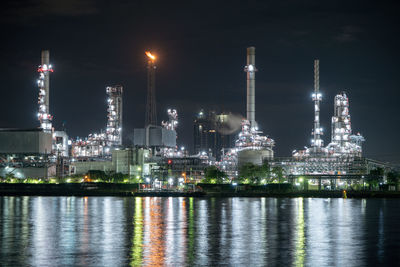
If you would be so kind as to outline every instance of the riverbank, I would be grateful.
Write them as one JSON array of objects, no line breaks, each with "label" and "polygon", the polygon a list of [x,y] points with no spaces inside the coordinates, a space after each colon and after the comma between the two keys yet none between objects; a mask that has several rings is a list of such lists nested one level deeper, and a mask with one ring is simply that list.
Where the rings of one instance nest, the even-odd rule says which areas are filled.
[{"label": "riverbank", "polygon": [[[157,191],[139,191],[139,184],[98,183],[79,183],[47,184],[2,183],[0,186],[0,195],[5,196],[7,195],[12,196],[115,196],[168,197],[271,197],[294,198],[298,197],[311,198],[343,198],[343,190],[327,191],[329,190],[317,191],[311,190],[307,191],[281,190],[259,190],[261,188],[247,187],[239,191],[232,187],[230,190],[216,190],[216,187],[211,187],[203,186],[201,191],[191,192],[193,191],[175,191],[171,190]],[[400,198],[400,192],[390,191],[346,191],[347,198]]]}]

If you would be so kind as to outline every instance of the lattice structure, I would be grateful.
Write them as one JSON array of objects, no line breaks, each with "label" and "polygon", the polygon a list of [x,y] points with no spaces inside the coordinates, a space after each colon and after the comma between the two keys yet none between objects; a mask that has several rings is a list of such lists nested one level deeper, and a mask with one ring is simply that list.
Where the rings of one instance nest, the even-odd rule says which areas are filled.
[{"label": "lattice structure", "polygon": [[110,153],[109,149],[106,145],[106,134],[104,133],[99,134],[95,133],[89,134],[85,139],[77,138],[72,144],[71,153],[72,151],[72,157],[77,158],[100,157],[102,157]]},{"label": "lattice structure", "polygon": [[168,109],[167,111],[168,117],[168,121],[164,122],[163,120],[162,123],[161,123],[163,127],[169,130],[174,130],[175,132],[178,124],[178,114],[176,109]]},{"label": "lattice structure", "polygon": [[[175,134],[176,133],[176,129],[178,125],[178,114],[176,109],[168,109],[167,111],[168,117],[168,121],[162,121],[161,125],[166,129],[169,130],[175,131]],[[182,146],[179,150],[177,146],[176,146],[172,148],[170,147],[165,147],[161,148],[161,155],[164,157],[170,157],[168,158],[174,157],[178,157],[176,158],[187,156],[187,150],[183,147]],[[177,139],[177,135],[176,135],[176,139]]]},{"label": "lattice structure", "polygon": [[155,63],[156,57],[149,52],[145,52],[148,58],[148,63],[147,67],[148,71],[147,95],[147,99],[145,117],[145,128],[149,125],[157,125],[156,101],[155,82],[156,67]]},{"label": "lattice structure", "polygon": [[116,147],[122,145],[122,99],[123,87],[119,85],[113,86],[106,87],[106,92],[108,96],[107,103],[108,103],[107,116],[108,120],[107,121],[106,131],[107,147],[111,148]]},{"label": "lattice structure", "polygon": [[335,96],[334,105],[334,116],[332,117],[331,142],[327,147],[328,153],[333,156],[350,155],[361,157],[362,152],[362,148],[361,143],[366,140],[359,133],[356,135],[352,135],[351,120],[349,110],[349,101],[345,91]]},{"label": "lattice structure", "polygon": [[323,140],[321,139],[321,135],[323,135],[323,130],[321,126],[320,125],[320,102],[322,99],[322,95],[319,91],[319,60],[317,59],[318,60],[314,60],[314,93],[312,94],[312,98],[314,102],[314,127],[312,133],[313,139],[312,137],[311,143],[312,151],[315,153],[320,153],[324,144],[323,145]]},{"label": "lattice structure", "polygon": [[275,141],[267,136],[263,136],[261,131],[257,131],[255,127],[251,127],[250,122],[247,120],[243,120],[242,123],[242,130],[239,134],[238,138],[235,143],[237,150],[248,149],[260,150],[261,149],[271,149],[275,146]]}]

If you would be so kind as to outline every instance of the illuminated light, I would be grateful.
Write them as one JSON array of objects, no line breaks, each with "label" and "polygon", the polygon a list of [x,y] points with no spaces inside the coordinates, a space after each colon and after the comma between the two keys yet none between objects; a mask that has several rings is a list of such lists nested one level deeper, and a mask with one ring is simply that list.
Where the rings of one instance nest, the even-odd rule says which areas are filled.
[{"label": "illuminated light", "polygon": [[156,57],[155,56],[150,53],[152,52],[146,51],[145,53],[147,57],[148,57],[153,61],[155,61]]},{"label": "illuminated light", "polygon": [[249,72],[253,72],[254,71],[254,67],[251,63],[249,66],[248,64],[248,70]]}]

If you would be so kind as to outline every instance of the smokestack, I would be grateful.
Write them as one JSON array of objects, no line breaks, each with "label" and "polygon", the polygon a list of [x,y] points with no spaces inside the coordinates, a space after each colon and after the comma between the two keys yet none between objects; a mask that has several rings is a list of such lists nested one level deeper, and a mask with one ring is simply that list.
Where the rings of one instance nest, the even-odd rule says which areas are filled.
[{"label": "smokestack", "polygon": [[245,68],[245,72],[247,72],[247,119],[250,123],[251,127],[256,127],[255,114],[255,73],[256,69],[255,64],[255,47],[248,47],[247,50],[247,64]]},{"label": "smokestack", "polygon": [[43,50],[41,53],[41,64],[38,69],[39,75],[38,83],[39,91],[39,105],[38,118],[40,122],[40,127],[46,132],[52,132],[52,117],[49,111],[49,78],[50,72],[53,72],[52,66],[50,65],[49,54],[49,50]]},{"label": "smokestack", "polygon": [[[49,113],[49,74],[45,75],[44,83],[45,97],[45,103],[47,112]],[[46,66],[48,67],[50,63],[49,57],[49,50],[43,50],[41,54],[41,64],[42,66]]]}]

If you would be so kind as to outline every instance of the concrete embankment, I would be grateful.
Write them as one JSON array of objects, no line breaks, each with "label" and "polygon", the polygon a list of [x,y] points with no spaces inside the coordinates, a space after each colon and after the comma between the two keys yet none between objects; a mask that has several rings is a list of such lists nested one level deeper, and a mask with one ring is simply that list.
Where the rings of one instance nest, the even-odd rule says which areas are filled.
[{"label": "concrete embankment", "polygon": [[205,196],[205,192],[192,192],[170,191],[142,191],[138,192],[139,185],[137,184],[102,183],[73,183],[51,184],[38,184],[16,183],[2,183],[0,186],[0,195],[13,195],[36,196],[120,196],[165,197],[200,197]]},{"label": "concrete embankment", "polygon": [[0,185],[0,195],[12,195],[43,196],[132,196],[138,189],[138,184],[129,184],[107,183],[73,183],[51,184],[36,184],[14,183],[4,183]]},{"label": "concrete embankment", "polygon": [[[343,191],[307,191],[285,192],[247,192],[243,191],[241,192],[207,192],[206,195],[208,197],[265,197],[288,198],[295,198],[299,197],[308,198],[343,198]],[[374,191],[354,191],[350,192],[346,192],[347,198],[400,198],[400,192]]]},{"label": "concrete embankment", "polygon": [[[0,195],[49,196],[131,196],[154,197],[276,197],[291,198],[295,197],[316,198],[343,198],[343,190],[330,191],[326,190],[320,191],[295,191],[287,188],[283,189],[274,188],[270,191],[267,187],[257,186],[245,186],[238,188],[227,185],[204,185],[200,186],[201,191],[192,192],[172,191],[142,191],[138,192],[139,184],[99,183],[80,183],[46,184],[5,183],[0,183]],[[400,192],[386,191],[346,191],[347,198],[400,198]]]}]

